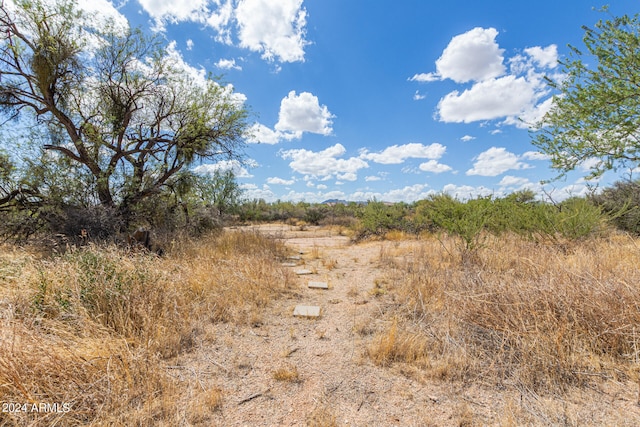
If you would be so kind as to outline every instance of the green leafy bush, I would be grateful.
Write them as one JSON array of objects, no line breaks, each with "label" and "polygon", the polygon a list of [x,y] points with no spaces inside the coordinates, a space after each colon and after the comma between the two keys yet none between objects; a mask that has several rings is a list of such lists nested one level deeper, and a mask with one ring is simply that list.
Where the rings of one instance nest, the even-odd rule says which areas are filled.
[{"label": "green leafy bush", "polygon": [[326,210],[322,207],[315,207],[307,209],[304,215],[304,221],[310,224],[317,225],[325,218],[326,214]]},{"label": "green leafy bush", "polygon": [[636,235],[640,234],[640,180],[630,181],[621,181],[614,183],[612,187],[604,189],[600,194],[592,196],[591,199],[595,204],[601,208],[603,212],[609,215],[613,224],[617,227],[622,230]]},{"label": "green leafy bush", "polygon": [[465,251],[471,251],[479,246],[481,237],[481,233],[484,229],[492,213],[492,200],[489,198],[480,198],[468,201],[464,203],[446,194],[431,197],[430,210],[431,221],[434,225],[452,235],[460,237]]},{"label": "green leafy bush", "polygon": [[562,202],[555,218],[555,226],[557,231],[562,237],[574,240],[584,238],[592,235],[601,229],[605,219],[600,208],[587,199],[575,197],[566,200]]},{"label": "green leafy bush", "polygon": [[367,203],[360,212],[356,214],[359,219],[359,223],[356,228],[356,240],[372,236],[382,236],[392,230],[396,230],[407,231],[410,227],[407,219],[408,215],[408,207],[405,203],[387,204],[383,202],[372,200]]}]

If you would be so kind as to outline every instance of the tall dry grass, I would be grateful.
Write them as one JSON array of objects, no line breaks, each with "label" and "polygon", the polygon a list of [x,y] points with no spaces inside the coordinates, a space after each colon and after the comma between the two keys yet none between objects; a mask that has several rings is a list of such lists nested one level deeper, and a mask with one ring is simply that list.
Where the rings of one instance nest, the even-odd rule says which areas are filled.
[{"label": "tall dry grass", "polygon": [[494,384],[509,385],[538,392],[557,392],[572,386],[584,386],[596,381],[615,380],[638,380],[637,367],[640,353],[640,244],[629,236],[615,235],[606,238],[556,245],[535,243],[516,236],[487,237],[486,244],[473,253],[473,257],[460,257],[450,239],[424,239],[405,261],[381,251],[381,262],[386,265],[387,279],[397,299],[396,320],[389,329],[377,336],[366,351],[376,363],[383,365],[401,361],[419,365],[432,377],[452,380],[471,381],[480,380]]},{"label": "tall dry grass", "polygon": [[[279,266],[277,259],[284,255],[284,246],[277,241],[251,233],[238,232],[212,236],[196,241],[175,242],[166,258],[139,253],[129,253],[115,247],[90,247],[53,258],[42,258],[9,246],[0,251],[0,402],[27,404],[24,411],[0,413],[0,425],[66,425],[209,425],[211,413],[218,408],[222,397],[219,388],[196,387],[171,375],[171,360],[193,347],[206,323],[218,321],[244,323],[255,321],[269,302],[287,292],[294,282],[293,277]],[[34,412],[34,405],[58,403],[57,411]]]}]

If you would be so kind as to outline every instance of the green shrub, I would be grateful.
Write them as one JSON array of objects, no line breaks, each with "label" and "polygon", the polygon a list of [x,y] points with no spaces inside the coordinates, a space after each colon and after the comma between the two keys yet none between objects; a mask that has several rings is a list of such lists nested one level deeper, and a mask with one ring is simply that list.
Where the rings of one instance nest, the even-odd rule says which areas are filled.
[{"label": "green shrub", "polygon": [[535,200],[535,194],[531,191],[523,191],[513,193],[503,198],[493,200],[491,214],[486,226],[489,231],[497,235],[508,231],[531,238],[535,234],[540,231],[539,215],[539,211],[545,209],[545,205]]},{"label": "green shrub", "polygon": [[601,229],[605,219],[603,215],[602,210],[587,199],[575,197],[566,200],[561,203],[555,219],[555,226],[557,231],[562,237],[574,240],[584,238],[592,235]]},{"label": "green shrub", "polygon": [[319,225],[320,221],[324,219],[326,215],[326,210],[321,207],[311,207],[306,210],[303,218],[305,222],[315,225]]},{"label": "green shrub", "polygon": [[611,218],[611,222],[618,228],[622,230],[636,235],[640,235],[640,179],[633,181],[618,181],[611,187],[604,189],[600,194],[592,196],[591,200],[598,206]]},{"label": "green shrub", "polygon": [[432,223],[438,228],[443,230],[452,235],[457,236],[462,240],[464,252],[472,251],[480,245],[481,233],[484,229],[492,213],[492,200],[489,198],[480,198],[468,201],[464,203],[446,194],[431,197],[430,210],[430,215]]},{"label": "green shrub", "polygon": [[600,208],[584,198],[575,198],[569,199],[558,205],[536,201],[533,192],[525,191],[514,193],[501,199],[493,199],[489,197],[482,197],[463,202],[444,194],[433,196],[429,199],[418,203],[416,210],[416,221],[420,221],[422,227],[427,226],[435,230],[441,230],[460,238],[463,252],[471,252],[481,245],[484,231],[497,235],[507,232],[515,233],[531,239],[554,239],[561,237],[574,240],[588,237],[601,229],[605,219]]},{"label": "green shrub", "polygon": [[370,236],[382,236],[392,230],[398,230],[407,231],[408,227],[407,214],[407,205],[402,203],[398,203],[390,205],[374,200],[368,202],[361,211],[357,213],[359,220],[357,227],[355,239],[361,239]]}]

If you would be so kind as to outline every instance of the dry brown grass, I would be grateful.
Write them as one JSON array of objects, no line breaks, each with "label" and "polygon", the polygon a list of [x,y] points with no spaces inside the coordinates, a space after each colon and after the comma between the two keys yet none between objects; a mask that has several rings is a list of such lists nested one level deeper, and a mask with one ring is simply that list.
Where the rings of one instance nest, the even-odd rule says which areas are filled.
[{"label": "dry brown grass", "polygon": [[299,372],[296,366],[289,364],[287,364],[275,370],[272,374],[275,380],[285,382],[298,383],[302,380]]},{"label": "dry brown grass", "polygon": [[323,404],[318,406],[309,414],[307,418],[306,423],[308,427],[336,427],[338,424],[335,416],[333,412],[327,404]]},{"label": "dry brown grass", "polygon": [[387,268],[387,279],[394,282],[393,288],[398,299],[396,315],[402,319],[375,338],[366,353],[377,363],[383,365],[397,361],[418,363],[434,378],[468,381],[479,380],[539,392],[554,392],[610,380],[637,381],[637,363],[640,357],[640,274],[640,254],[637,241],[626,236],[613,235],[609,238],[559,245],[537,244],[515,236],[488,237],[485,245],[462,263],[451,242],[426,239],[417,253],[405,262],[389,262],[388,253],[381,254],[381,260]]},{"label": "dry brown grass", "polygon": [[253,322],[270,301],[289,291],[294,282],[293,276],[278,265],[277,258],[285,255],[282,243],[251,233],[228,233],[194,242],[175,243],[166,258],[128,253],[113,247],[90,247],[54,258],[42,258],[11,247],[0,249],[0,402],[38,404],[68,403],[69,412],[34,412],[0,413],[0,425],[160,425],[209,425],[213,412],[220,408],[224,393],[218,388],[205,389],[171,374],[171,360],[195,346],[204,323],[221,321],[245,324]]},{"label": "dry brown grass", "polygon": [[428,340],[423,337],[419,334],[411,333],[402,330],[398,330],[398,325],[395,319],[391,326],[382,334],[376,336],[373,342],[368,348],[367,353],[372,360],[377,364],[383,366],[388,366],[394,362],[398,361],[412,363],[419,365],[425,365],[428,355]]},{"label": "dry brown grass", "polygon": [[309,252],[309,257],[314,260],[317,260],[323,257],[322,256],[320,249],[317,245],[314,245],[311,249],[310,254]]},{"label": "dry brown grass", "polygon": [[330,271],[333,270],[338,267],[338,263],[337,259],[331,258],[329,259],[324,259],[322,260],[322,264],[324,268]]},{"label": "dry brown grass", "polygon": [[384,236],[384,240],[389,241],[404,241],[408,240],[413,239],[413,236],[406,233],[406,232],[399,230],[392,230],[387,232]]}]

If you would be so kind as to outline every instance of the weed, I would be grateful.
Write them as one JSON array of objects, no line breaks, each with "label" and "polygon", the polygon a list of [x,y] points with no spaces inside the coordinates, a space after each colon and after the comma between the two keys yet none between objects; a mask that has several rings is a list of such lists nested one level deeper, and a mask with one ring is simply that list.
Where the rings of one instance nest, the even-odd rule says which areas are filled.
[{"label": "weed", "polygon": [[306,423],[308,427],[336,427],[337,425],[336,417],[331,409],[326,405],[319,405],[309,414],[307,418]]},{"label": "weed", "polygon": [[381,279],[376,279],[374,282],[374,286],[369,292],[370,295],[374,297],[379,297],[384,295],[387,294],[387,290],[384,285],[386,284],[386,281]]},{"label": "weed", "polygon": [[368,347],[366,351],[368,356],[377,364],[383,366],[387,366],[398,361],[422,364],[427,360],[428,352],[428,342],[421,334],[410,333],[399,329],[397,320],[394,320],[393,324],[383,333],[377,336],[374,340]]},{"label": "weed", "polygon": [[369,336],[374,334],[376,330],[373,324],[373,319],[368,319],[364,320],[360,320],[354,324],[354,331],[359,335],[363,337],[365,336]]},{"label": "weed", "polygon": [[298,369],[293,365],[287,365],[279,368],[273,372],[273,378],[278,381],[294,383],[298,383],[302,381]]},{"label": "weed", "polygon": [[332,270],[338,267],[338,261],[335,259],[326,259],[322,261],[323,266],[328,270]]},{"label": "weed", "polygon": [[321,255],[319,247],[316,245],[314,245],[311,250],[310,252],[310,256],[312,259],[316,259],[316,260],[321,258]]}]

